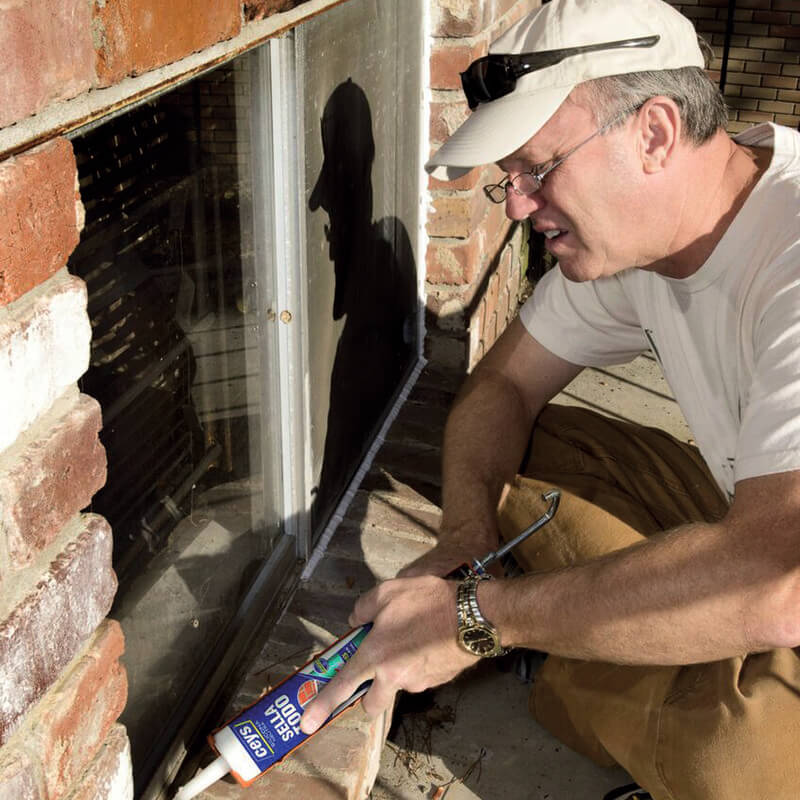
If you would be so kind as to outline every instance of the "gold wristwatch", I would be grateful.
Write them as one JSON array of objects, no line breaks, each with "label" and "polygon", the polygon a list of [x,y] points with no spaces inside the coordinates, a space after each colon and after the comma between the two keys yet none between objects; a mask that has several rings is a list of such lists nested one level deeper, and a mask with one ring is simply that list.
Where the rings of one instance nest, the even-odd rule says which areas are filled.
[{"label": "gold wristwatch", "polygon": [[488,575],[482,576],[471,576],[465,579],[459,584],[457,594],[457,606],[458,641],[462,648],[474,655],[482,657],[493,657],[505,654],[508,649],[501,647],[499,632],[481,613],[477,601],[477,588],[481,580],[488,579]]}]

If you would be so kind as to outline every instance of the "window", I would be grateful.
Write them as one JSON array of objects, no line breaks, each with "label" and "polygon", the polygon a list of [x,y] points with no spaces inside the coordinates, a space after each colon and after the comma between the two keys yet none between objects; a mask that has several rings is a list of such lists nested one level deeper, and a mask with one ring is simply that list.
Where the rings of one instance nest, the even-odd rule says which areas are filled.
[{"label": "window", "polygon": [[224,681],[284,586],[296,578],[418,356],[418,285],[415,248],[420,173],[419,118],[422,15],[353,1],[318,16],[295,31],[74,136],[87,226],[68,266],[87,283],[93,334],[91,364],[81,389],[102,402],[104,422],[101,438],[108,455],[108,481],[91,508],[108,519],[114,531],[114,562],[121,584],[112,614],[124,626],[130,694],[122,719],[131,737],[137,795],[152,791],[177,732],[198,723],[203,692]]}]

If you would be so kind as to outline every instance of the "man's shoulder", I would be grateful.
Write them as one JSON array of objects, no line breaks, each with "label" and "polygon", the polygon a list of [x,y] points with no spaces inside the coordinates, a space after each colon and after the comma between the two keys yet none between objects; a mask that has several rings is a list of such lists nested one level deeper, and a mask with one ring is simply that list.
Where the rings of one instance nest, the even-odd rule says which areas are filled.
[{"label": "man's shoulder", "polygon": [[766,171],[766,175],[776,175],[788,169],[796,176],[800,173],[800,132],[779,124],[769,122],[756,125],[741,132],[733,137],[735,142],[746,147],[764,148],[772,151],[772,158]]}]

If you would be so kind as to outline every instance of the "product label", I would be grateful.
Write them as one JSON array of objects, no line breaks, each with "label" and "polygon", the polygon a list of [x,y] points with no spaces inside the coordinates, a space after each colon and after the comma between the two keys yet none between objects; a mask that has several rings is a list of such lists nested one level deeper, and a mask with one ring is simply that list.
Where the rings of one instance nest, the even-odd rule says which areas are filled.
[{"label": "product label", "polygon": [[365,625],[353,631],[259,700],[228,725],[232,731],[249,753],[261,772],[267,770],[309,737],[299,729],[299,724],[304,708],[355,653],[372,625]]}]

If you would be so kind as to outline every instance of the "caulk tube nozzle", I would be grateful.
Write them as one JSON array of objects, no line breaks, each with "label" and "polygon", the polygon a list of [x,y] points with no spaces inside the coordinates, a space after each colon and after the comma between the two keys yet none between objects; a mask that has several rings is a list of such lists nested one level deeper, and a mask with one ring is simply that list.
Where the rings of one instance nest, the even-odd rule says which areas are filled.
[{"label": "caulk tube nozzle", "polygon": [[203,769],[192,779],[179,790],[174,800],[190,800],[227,774],[230,770],[230,766],[223,756],[219,756],[216,760]]}]

